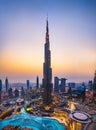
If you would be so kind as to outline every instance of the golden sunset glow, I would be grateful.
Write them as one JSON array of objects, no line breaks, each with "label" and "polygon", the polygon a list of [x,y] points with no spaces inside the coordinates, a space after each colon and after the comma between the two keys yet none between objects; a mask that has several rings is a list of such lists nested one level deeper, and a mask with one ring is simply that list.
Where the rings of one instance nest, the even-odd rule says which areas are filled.
[{"label": "golden sunset glow", "polygon": [[94,72],[96,68],[96,38],[95,34],[96,26],[95,20],[96,21],[95,15],[96,9],[93,4],[83,3],[78,4],[74,2],[70,4],[66,2],[62,1],[61,2],[55,1],[55,3],[49,0],[48,6],[45,1],[40,0],[38,8],[37,4],[39,2],[35,1],[30,3],[29,2],[25,4],[18,1],[17,3],[13,2],[11,7],[9,3],[5,4],[6,3],[1,2],[0,6],[1,10],[1,26],[0,33],[1,37],[0,44],[0,75],[1,79],[5,79],[6,75],[9,77],[10,81],[14,79],[14,81],[19,79],[19,81],[28,78],[33,81],[35,81],[37,74],[42,82],[43,69],[44,55],[44,47],[46,28],[46,11],[49,15],[49,37],[50,41],[51,59],[51,64],[52,68],[53,76],[65,77],[70,81],[87,81],[93,78]]}]

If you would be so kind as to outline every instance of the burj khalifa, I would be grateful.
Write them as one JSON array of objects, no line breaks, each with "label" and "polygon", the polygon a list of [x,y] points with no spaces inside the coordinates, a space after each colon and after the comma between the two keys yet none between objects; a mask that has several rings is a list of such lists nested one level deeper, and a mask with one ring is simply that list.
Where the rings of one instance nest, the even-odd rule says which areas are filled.
[{"label": "burj khalifa", "polygon": [[47,17],[46,24],[46,34],[44,48],[44,56],[43,71],[43,84],[42,85],[43,89],[43,93],[42,97],[43,99],[43,103],[49,105],[52,101],[52,86],[53,88],[52,81],[52,75],[51,60],[51,53],[50,48],[49,33],[48,23],[48,19]]}]

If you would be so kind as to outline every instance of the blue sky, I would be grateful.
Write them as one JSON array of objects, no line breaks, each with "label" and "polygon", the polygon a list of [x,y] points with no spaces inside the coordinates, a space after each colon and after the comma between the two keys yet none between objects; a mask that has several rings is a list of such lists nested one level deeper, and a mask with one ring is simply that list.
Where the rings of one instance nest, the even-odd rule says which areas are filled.
[{"label": "blue sky", "polygon": [[24,81],[29,78],[33,82],[38,74],[41,79],[42,75],[44,58],[44,49],[46,26],[46,18],[48,13],[49,24],[50,38],[50,44],[51,48],[52,58],[53,78],[55,76],[62,77],[66,77],[69,81],[73,81],[80,82],[87,81],[93,78],[96,67],[96,4],[95,0],[0,0],[0,39],[0,51],[1,67],[0,75],[1,79],[4,79],[6,75],[9,77],[10,81]]}]

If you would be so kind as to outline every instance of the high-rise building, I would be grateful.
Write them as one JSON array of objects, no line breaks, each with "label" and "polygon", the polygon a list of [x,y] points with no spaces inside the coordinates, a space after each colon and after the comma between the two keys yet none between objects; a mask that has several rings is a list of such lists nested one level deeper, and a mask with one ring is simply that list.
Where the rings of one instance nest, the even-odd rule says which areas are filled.
[{"label": "high-rise building", "polygon": [[46,25],[46,34],[45,43],[44,47],[45,45],[44,52],[45,50],[44,56],[46,57],[44,57],[43,72],[43,85],[42,83],[43,91],[42,97],[43,99],[43,103],[49,105],[52,101],[52,86],[53,88],[52,81],[52,76],[51,61],[51,53],[50,48],[49,35],[48,20],[47,18]]},{"label": "high-rise building", "polygon": [[66,78],[62,78],[54,77],[54,92],[57,92],[55,93],[62,91],[60,92],[65,92],[66,82],[67,79]]},{"label": "high-rise building", "polygon": [[36,82],[36,89],[40,88],[39,87],[39,77],[37,75]]},{"label": "high-rise building", "polygon": [[58,77],[54,77],[54,92],[57,93],[59,92],[59,78]]},{"label": "high-rise building", "polygon": [[20,90],[21,90],[21,98],[24,98],[25,94],[23,85]]},{"label": "high-rise building", "polygon": [[8,87],[9,85],[7,77],[6,76],[5,82],[6,92],[8,92]]},{"label": "high-rise building", "polygon": [[75,88],[76,87],[76,83],[72,82],[69,82],[68,85],[68,87]]},{"label": "high-rise building", "polygon": [[85,100],[86,90],[86,88],[84,81],[82,84],[83,88],[82,98],[82,102],[86,101]]},{"label": "high-rise building", "polygon": [[60,89],[62,93],[63,92],[65,91],[66,81],[68,79],[62,78],[61,79]]},{"label": "high-rise building", "polygon": [[95,73],[93,83],[93,96],[96,97],[96,70]]},{"label": "high-rise building", "polygon": [[87,88],[91,91],[92,91],[93,85],[93,84],[92,80],[89,80],[88,85],[89,88]]},{"label": "high-rise building", "polygon": [[13,97],[12,88],[9,88],[8,91],[8,95],[9,97]]},{"label": "high-rise building", "polygon": [[2,80],[0,78],[0,95],[2,92]]},{"label": "high-rise building", "polygon": [[1,104],[1,100],[2,88],[2,80],[0,78],[0,102]]},{"label": "high-rise building", "polygon": [[19,97],[19,93],[18,89],[15,89],[14,93],[15,95],[15,97]]},{"label": "high-rise building", "polygon": [[28,91],[30,87],[30,81],[28,80],[26,81],[27,89]]}]

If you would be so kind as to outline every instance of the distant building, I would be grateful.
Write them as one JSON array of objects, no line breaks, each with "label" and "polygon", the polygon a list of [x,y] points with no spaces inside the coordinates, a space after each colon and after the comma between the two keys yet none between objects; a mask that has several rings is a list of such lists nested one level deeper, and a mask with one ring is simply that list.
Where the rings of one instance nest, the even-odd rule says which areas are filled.
[{"label": "distant building", "polygon": [[84,83],[82,83],[82,85],[78,87],[78,91],[80,94],[82,98],[82,102],[84,102],[86,93],[86,87]]},{"label": "distant building", "polygon": [[28,80],[26,81],[27,89],[28,91],[30,88],[30,81]]},{"label": "distant building", "polygon": [[6,76],[5,82],[6,92],[8,92],[8,89],[9,85],[7,77]]},{"label": "distant building", "polygon": [[72,89],[73,88],[69,87],[68,92],[69,97],[72,98]]},{"label": "distant building", "polygon": [[0,78],[0,95],[2,92],[2,80]]},{"label": "distant building", "polygon": [[1,100],[2,88],[2,80],[0,78],[0,102],[1,104]]},{"label": "distant building", "polygon": [[59,92],[59,78],[58,77],[54,77],[54,91],[55,93]]},{"label": "distant building", "polygon": [[19,97],[19,93],[18,89],[15,89],[14,93],[15,95],[15,97]]},{"label": "distant building", "polygon": [[44,54],[45,58],[44,56],[43,72],[43,82],[42,86],[43,90],[42,94],[43,102],[45,105],[49,105],[52,101],[52,86],[53,88],[52,81],[52,75],[51,60],[51,53],[50,48],[49,35],[48,20],[47,18],[46,25],[46,32],[45,45],[43,46],[45,46],[44,50],[45,48],[44,52],[45,50]]},{"label": "distant building", "polygon": [[59,79],[61,78],[55,77],[54,78],[54,92],[56,92],[56,93],[60,91],[63,92],[65,92],[66,82],[67,79],[63,78]]},{"label": "distant building", "polygon": [[8,91],[8,96],[11,97],[13,96],[12,89],[13,88],[9,88]]},{"label": "distant building", "polygon": [[18,92],[21,94],[21,98],[24,98],[25,94],[23,86],[22,86],[20,90],[22,92]]},{"label": "distant building", "polygon": [[83,93],[84,89],[84,86],[82,85],[81,84],[78,88],[78,92],[81,93]]},{"label": "distant building", "polygon": [[89,80],[88,85],[89,88],[88,88],[91,92],[93,88],[93,85],[92,80]]},{"label": "distant building", "polygon": [[66,80],[68,79],[62,78],[61,79],[60,90],[61,92],[65,92]]},{"label": "distant building", "polygon": [[73,82],[69,82],[71,83],[68,83],[68,87],[75,88],[76,86],[77,85]]},{"label": "distant building", "polygon": [[36,89],[40,88],[39,87],[39,77],[37,75],[36,82]]},{"label": "distant building", "polygon": [[82,96],[82,101],[84,102],[85,101],[86,93],[86,87],[84,83],[81,85],[85,88],[84,89]]},{"label": "distant building", "polygon": [[95,73],[93,83],[93,97],[96,97],[96,70]]}]

